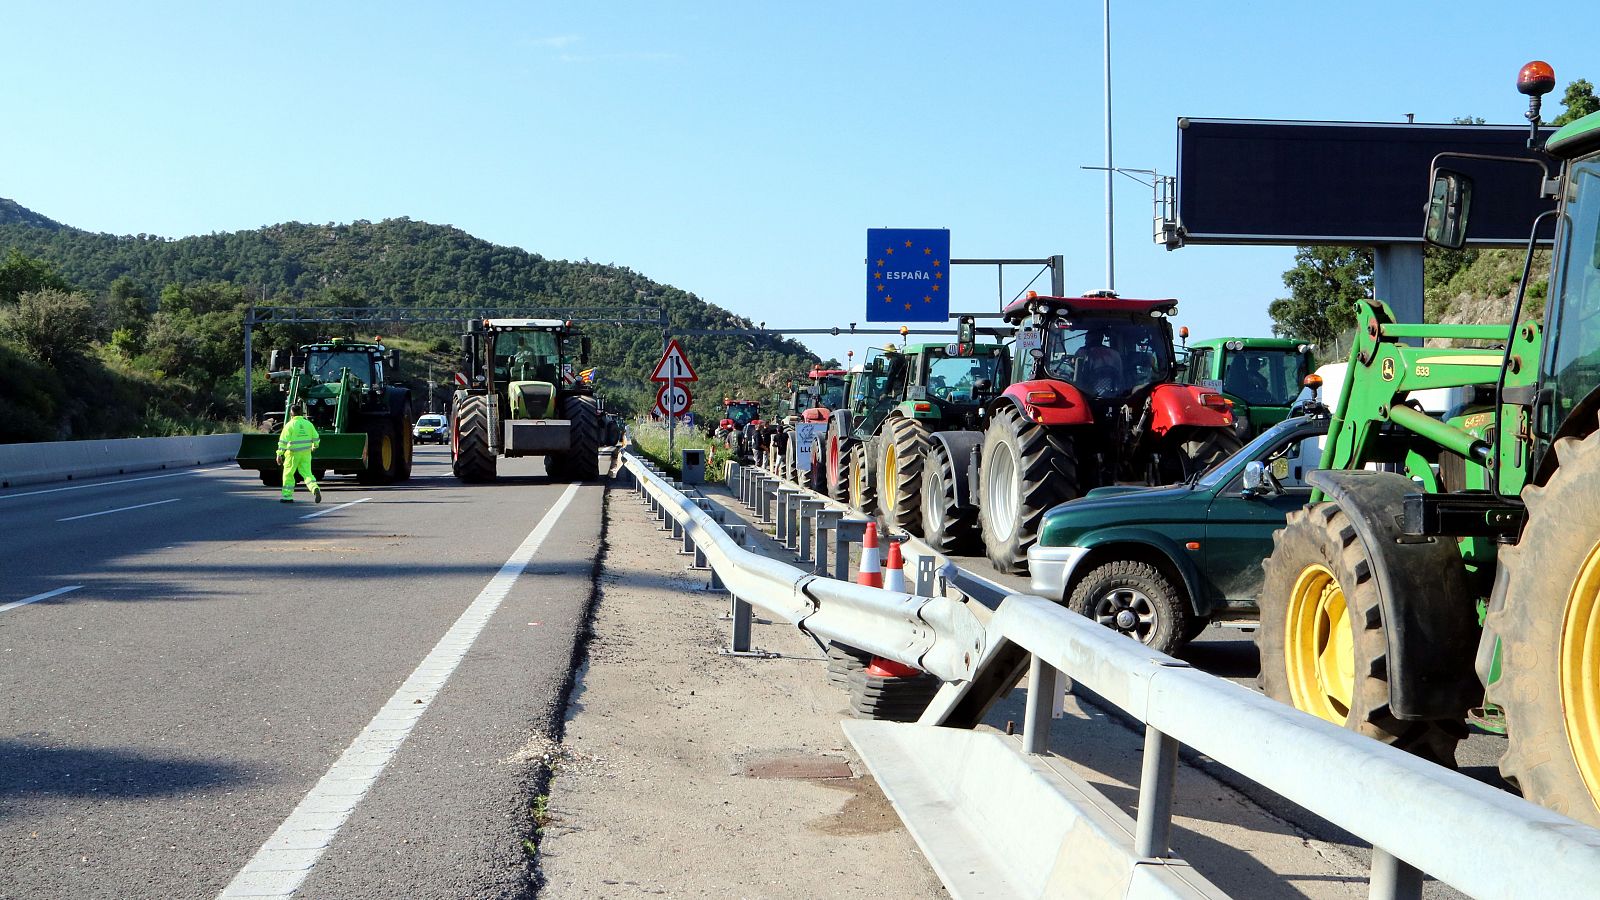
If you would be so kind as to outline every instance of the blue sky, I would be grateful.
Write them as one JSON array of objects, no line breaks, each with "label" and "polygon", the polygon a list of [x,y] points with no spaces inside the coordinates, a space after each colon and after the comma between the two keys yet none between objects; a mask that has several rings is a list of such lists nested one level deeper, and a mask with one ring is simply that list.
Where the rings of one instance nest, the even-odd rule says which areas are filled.
[{"label": "blue sky", "polygon": [[[0,194],[68,224],[99,231],[183,236],[293,220],[322,223],[401,216],[455,225],[481,237],[554,257],[619,263],[769,325],[818,327],[863,320],[863,233],[868,226],[950,227],[956,257],[1066,255],[1070,292],[1103,286],[1103,176],[1079,168],[1102,162],[1100,3],[747,3],[537,3],[7,4],[0,95],[8,125],[0,150]],[[1553,63],[1561,86],[1578,77],[1600,80],[1593,36],[1506,2],[1437,4],[1113,3],[1117,164],[1172,171],[1178,116],[1444,121],[1465,114],[1518,123],[1524,104],[1512,87],[1518,66],[1535,57]],[[1126,296],[1176,296],[1195,336],[1268,332],[1267,302],[1280,295],[1291,249],[1195,247],[1169,252],[1150,242],[1150,191],[1123,178],[1117,184],[1117,289]],[[991,308],[997,300],[993,270],[958,270],[952,293],[959,308]],[[832,338],[809,342],[826,356],[867,342]],[[1008,275],[1008,295],[1034,274],[1019,269]]]}]

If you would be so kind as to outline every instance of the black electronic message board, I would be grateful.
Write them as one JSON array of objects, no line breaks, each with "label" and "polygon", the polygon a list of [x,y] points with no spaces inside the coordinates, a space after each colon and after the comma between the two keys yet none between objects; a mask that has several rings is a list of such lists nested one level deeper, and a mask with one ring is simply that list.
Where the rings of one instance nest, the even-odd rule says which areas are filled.
[{"label": "black electronic message board", "polygon": [[[1437,154],[1449,151],[1544,160],[1553,173],[1557,167],[1537,151],[1527,149],[1528,126],[1390,124],[1182,118],[1178,122],[1176,216],[1184,244],[1376,245],[1421,243],[1431,163]],[[1536,216],[1554,206],[1554,200],[1540,196],[1541,171],[1533,165],[1493,161],[1446,159],[1439,164],[1471,176],[1475,183],[1468,244],[1478,246],[1524,246]],[[1542,129],[1539,145],[1554,129]]]}]

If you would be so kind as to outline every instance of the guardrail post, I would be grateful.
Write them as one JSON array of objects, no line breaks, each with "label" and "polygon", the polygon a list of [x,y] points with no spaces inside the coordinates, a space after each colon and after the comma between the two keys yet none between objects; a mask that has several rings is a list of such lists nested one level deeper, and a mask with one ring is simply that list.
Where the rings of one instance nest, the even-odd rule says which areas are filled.
[{"label": "guardrail post", "polygon": [[834,578],[843,581],[849,580],[850,560],[848,548],[850,543],[864,539],[868,520],[842,519],[835,525],[834,552]]},{"label": "guardrail post", "polygon": [[696,549],[696,544],[690,531],[685,527],[680,526],[678,530],[681,534],[682,541],[680,553],[684,555],[690,555],[695,553]]},{"label": "guardrail post", "polygon": [[750,640],[752,613],[750,605],[735,595],[730,593],[730,608],[731,632],[729,652],[733,654],[750,653]]},{"label": "guardrail post", "polygon": [[[1175,739],[1147,724],[1144,745],[1144,753],[1139,793],[1134,852],[1136,856],[1147,858],[1161,858],[1171,855],[1169,850],[1172,803],[1175,784],[1179,745]],[[1374,875],[1376,875],[1377,859],[1374,855]]]},{"label": "guardrail post", "polygon": [[794,508],[800,493],[797,489],[781,485],[777,490],[774,503],[775,538],[778,543],[787,547],[790,542],[790,534],[792,529]]},{"label": "guardrail post", "polygon": [[675,518],[671,518],[671,528],[673,539],[684,538],[684,529],[682,523]]},{"label": "guardrail post", "polygon": [[1024,752],[1031,754],[1048,753],[1051,725],[1051,713],[1052,695],[1056,693],[1057,670],[1036,654],[1032,654],[1030,660],[1028,690],[1026,701],[1023,738]]},{"label": "guardrail post", "polygon": [[811,561],[816,516],[822,507],[823,501],[811,498],[802,499],[799,505],[798,540],[798,561],[803,562]]},{"label": "guardrail post", "polygon": [[822,508],[816,512],[814,545],[816,558],[812,573],[824,575],[828,574],[829,542],[827,538],[828,533],[834,530],[844,514],[842,510]]},{"label": "guardrail post", "polygon": [[773,523],[776,502],[781,485],[778,479],[774,477],[766,480],[763,485],[760,498],[759,519],[762,524],[769,524]]},{"label": "guardrail post", "polygon": [[696,499],[696,505],[715,521],[721,524],[724,520],[724,515],[722,509],[716,505],[710,498],[701,497]]},{"label": "guardrail post", "polygon": [[725,485],[731,490],[737,491],[741,478],[742,469],[739,463],[730,459],[726,464]]},{"label": "guardrail post", "polygon": [[1418,900],[1422,897],[1423,873],[1379,847],[1374,847],[1369,883],[1369,900]]},{"label": "guardrail post", "polygon": [[787,549],[797,550],[799,546],[799,538],[800,508],[806,501],[804,489],[796,489],[794,494],[790,498],[786,508],[783,526],[784,538],[781,542]]}]

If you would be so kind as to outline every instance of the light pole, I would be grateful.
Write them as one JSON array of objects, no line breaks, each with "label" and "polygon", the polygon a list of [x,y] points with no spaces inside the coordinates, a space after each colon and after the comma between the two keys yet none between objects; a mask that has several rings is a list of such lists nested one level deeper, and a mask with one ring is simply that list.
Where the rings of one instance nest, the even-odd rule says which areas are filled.
[{"label": "light pole", "polygon": [[1114,269],[1114,243],[1113,180],[1115,175],[1113,157],[1111,54],[1110,0],[1103,0],[1104,107],[1105,181],[1106,255],[1106,289],[1115,290]]}]

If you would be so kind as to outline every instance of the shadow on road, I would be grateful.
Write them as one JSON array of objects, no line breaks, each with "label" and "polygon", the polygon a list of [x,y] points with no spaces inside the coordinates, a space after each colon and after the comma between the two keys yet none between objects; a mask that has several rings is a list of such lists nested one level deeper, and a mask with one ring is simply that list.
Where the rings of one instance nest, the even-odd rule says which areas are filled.
[{"label": "shadow on road", "polygon": [[0,821],[10,815],[18,798],[52,796],[124,798],[169,795],[193,792],[244,781],[249,777],[243,769],[229,764],[174,756],[158,756],[128,749],[83,747],[57,747],[21,739],[0,739]]}]

